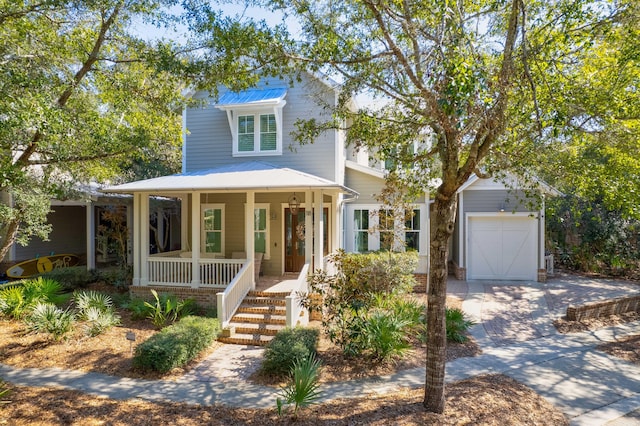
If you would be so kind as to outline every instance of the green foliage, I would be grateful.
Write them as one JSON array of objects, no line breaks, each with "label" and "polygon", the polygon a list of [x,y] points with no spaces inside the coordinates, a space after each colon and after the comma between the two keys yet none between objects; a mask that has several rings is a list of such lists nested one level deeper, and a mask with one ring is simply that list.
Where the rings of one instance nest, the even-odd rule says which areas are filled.
[{"label": "green foliage", "polygon": [[296,328],[287,328],[279,331],[269,343],[265,349],[264,358],[262,365],[262,371],[267,374],[278,376],[289,374],[297,361],[310,358],[316,354],[319,335],[319,330],[310,328],[294,327]]},{"label": "green foliage", "polygon": [[[323,326],[330,340],[341,348],[347,356],[367,356],[376,361],[388,361],[402,356],[406,351],[410,337],[423,335],[425,330],[424,306],[407,298],[415,283],[413,272],[417,264],[417,254],[412,252],[404,253],[395,253],[347,254],[339,252],[330,257],[330,261],[334,263],[337,271],[335,275],[330,276],[320,271],[311,277],[311,288],[313,293],[320,294],[322,298]],[[307,298],[303,303],[311,307],[311,299]]]},{"label": "green foliage", "polygon": [[172,295],[163,293],[159,295],[154,289],[150,290],[155,299],[155,303],[144,302],[144,304],[149,311],[148,316],[157,328],[161,328],[170,322],[174,322],[178,319],[184,316],[190,315],[195,311],[196,305],[194,299],[189,299],[181,300]]},{"label": "green foliage", "polygon": [[76,292],[72,295],[75,303],[77,311],[77,318],[86,322],[85,327],[87,334],[92,337],[97,336],[111,327],[120,324],[120,318],[115,309],[111,297],[105,294],[93,291]]},{"label": "green foliage", "polygon": [[475,322],[466,319],[466,314],[461,310],[457,308],[445,308],[446,332],[447,340],[450,341],[460,343],[466,342],[469,339],[465,333]]},{"label": "green foliage", "polygon": [[411,324],[409,320],[404,319],[396,315],[392,312],[376,310],[361,318],[362,322],[360,333],[356,338],[351,340],[349,347],[352,355],[356,356],[366,352],[374,361],[386,361],[396,358],[401,358],[411,346],[409,343],[409,337],[407,330]]},{"label": "green foliage", "polygon": [[18,319],[23,317],[27,313],[39,302],[50,302],[55,303],[60,300],[60,295],[62,288],[60,284],[53,280],[40,277],[34,279],[24,280],[18,284],[0,288],[0,314]]},{"label": "green foliage", "polygon": [[604,202],[589,200],[571,195],[566,196],[548,201],[547,213],[547,234],[556,264],[564,268],[585,272],[593,272],[616,276],[637,277],[640,273],[640,221],[624,217],[620,211],[606,209]]},{"label": "green foliage", "polygon": [[144,300],[139,298],[134,298],[126,301],[120,306],[131,311],[131,319],[138,320],[148,318],[152,312],[152,308],[147,307],[148,303]]},{"label": "green foliage", "polygon": [[217,337],[221,331],[220,322],[216,319],[188,316],[176,323],[163,329],[158,333],[136,347],[133,362],[134,367],[162,372],[167,372],[174,368],[182,366],[189,362],[210,345]]},{"label": "green foliage", "polygon": [[298,410],[308,406],[318,401],[321,395],[319,388],[319,371],[321,363],[313,354],[308,357],[297,359],[292,367],[290,383],[282,389],[281,394],[282,398],[276,398],[278,416],[282,414],[287,405],[293,405],[293,417],[297,416]]},{"label": "green foliage", "polygon": [[119,266],[115,269],[108,269],[100,272],[100,276],[101,280],[108,284],[113,285],[117,289],[121,291],[127,290],[132,280],[132,273],[133,275],[132,267],[128,265]]},{"label": "green foliage", "polygon": [[40,276],[57,281],[62,285],[65,290],[73,290],[86,287],[89,284],[97,281],[99,277],[99,273],[94,270],[91,271],[87,270],[86,266],[73,266],[75,267],[57,268],[43,274]]},{"label": "green foliage", "polygon": [[63,310],[50,303],[38,302],[25,318],[25,323],[30,330],[36,333],[43,333],[51,335],[52,338],[57,341],[64,337],[67,333],[71,331],[75,322],[75,317],[73,312],[68,309]]}]

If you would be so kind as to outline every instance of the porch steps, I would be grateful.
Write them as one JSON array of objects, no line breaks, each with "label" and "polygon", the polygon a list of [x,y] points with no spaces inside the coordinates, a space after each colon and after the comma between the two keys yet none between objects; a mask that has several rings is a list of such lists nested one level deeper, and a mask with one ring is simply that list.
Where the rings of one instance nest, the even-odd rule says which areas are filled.
[{"label": "porch steps", "polygon": [[225,343],[264,346],[273,338],[277,332],[285,328],[286,322],[286,303],[285,298],[291,293],[285,292],[274,292],[252,291],[247,295],[231,320],[229,326],[235,331],[229,337],[219,337],[219,341]]}]

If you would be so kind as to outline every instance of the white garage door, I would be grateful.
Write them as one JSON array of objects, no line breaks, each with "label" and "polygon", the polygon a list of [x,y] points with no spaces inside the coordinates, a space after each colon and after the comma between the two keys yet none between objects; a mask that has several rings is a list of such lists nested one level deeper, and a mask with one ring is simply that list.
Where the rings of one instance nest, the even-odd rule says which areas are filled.
[{"label": "white garage door", "polygon": [[537,280],[536,258],[537,234],[536,230],[537,219],[527,216],[495,217],[484,217],[469,217],[468,226],[468,267],[467,274],[469,279],[520,280]]}]

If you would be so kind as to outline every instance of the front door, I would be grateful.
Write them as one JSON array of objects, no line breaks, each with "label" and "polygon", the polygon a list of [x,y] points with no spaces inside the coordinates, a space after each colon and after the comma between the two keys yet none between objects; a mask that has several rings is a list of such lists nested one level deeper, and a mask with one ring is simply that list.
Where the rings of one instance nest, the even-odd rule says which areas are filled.
[{"label": "front door", "polygon": [[285,272],[299,272],[305,264],[305,209],[299,208],[297,214],[292,214],[290,209],[286,207],[285,212]]}]

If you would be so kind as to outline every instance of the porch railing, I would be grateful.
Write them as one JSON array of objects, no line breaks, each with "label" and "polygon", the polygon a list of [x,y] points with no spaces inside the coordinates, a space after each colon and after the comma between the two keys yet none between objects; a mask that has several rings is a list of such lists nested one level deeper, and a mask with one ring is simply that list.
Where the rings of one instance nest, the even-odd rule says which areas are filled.
[{"label": "porch railing", "polygon": [[308,275],[310,266],[307,262],[303,267],[297,279],[297,283],[292,290],[289,296],[286,297],[286,327],[295,327],[299,321],[305,326],[308,322],[309,316],[304,307],[300,304],[301,294],[306,294],[308,291]]},{"label": "porch railing", "polygon": [[253,269],[254,271],[254,262],[245,262],[239,272],[223,292],[217,293],[217,315],[223,327],[227,327],[232,317],[246,295],[253,288],[254,282]]},{"label": "porch railing", "polygon": [[[148,268],[148,278],[149,284],[156,285],[185,286],[193,286],[192,259],[184,253],[176,252],[168,252],[154,255],[147,258]],[[238,274],[246,261],[243,259],[227,259],[201,258],[198,263],[199,267],[200,283],[198,287],[226,288],[234,279]]]}]

